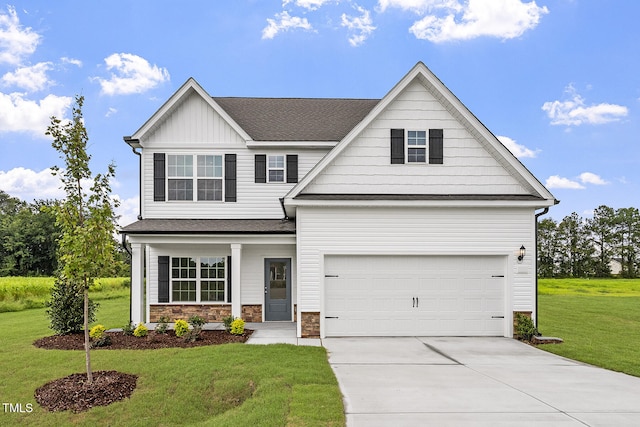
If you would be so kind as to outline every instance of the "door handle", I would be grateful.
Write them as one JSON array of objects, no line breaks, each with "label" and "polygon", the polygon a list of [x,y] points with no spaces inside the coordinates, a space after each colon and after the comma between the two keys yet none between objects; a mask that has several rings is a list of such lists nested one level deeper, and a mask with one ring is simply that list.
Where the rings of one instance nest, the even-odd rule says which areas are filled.
[{"label": "door handle", "polygon": [[268,290],[267,292],[267,288],[265,285],[264,289],[264,293],[267,294]]}]

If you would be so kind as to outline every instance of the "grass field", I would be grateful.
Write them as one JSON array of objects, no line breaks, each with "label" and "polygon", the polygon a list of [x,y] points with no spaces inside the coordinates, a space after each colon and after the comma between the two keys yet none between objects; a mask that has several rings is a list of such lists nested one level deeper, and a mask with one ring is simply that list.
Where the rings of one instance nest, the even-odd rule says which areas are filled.
[{"label": "grass field", "polygon": [[564,340],[564,344],[539,346],[544,350],[573,359],[640,377],[640,279],[633,280],[613,279],[539,279],[539,331],[546,336],[557,336]]},{"label": "grass field", "polygon": [[[283,345],[255,346],[235,344],[184,349],[134,350],[92,350],[92,365],[94,370],[115,370],[138,375],[138,385],[130,399],[83,413],[49,413],[38,406],[33,396],[35,389],[49,381],[84,370],[84,352],[45,350],[32,347],[35,339],[51,334],[43,308],[13,312],[0,313],[0,395],[3,402],[34,406],[31,413],[0,413],[0,425],[66,426],[77,425],[176,426],[181,425],[221,426],[343,426],[345,421],[341,396],[336,379],[328,363],[324,348]],[[121,326],[128,322],[129,306],[127,297],[103,300],[97,313],[98,322],[109,328]]]},{"label": "grass field", "polygon": [[[54,278],[50,277],[0,277],[0,313],[5,312],[13,312],[27,309],[40,308],[45,306],[45,301],[49,298],[54,282]],[[90,297],[95,301],[116,298],[128,297],[129,293],[129,278],[102,278],[96,280],[90,289]]]}]

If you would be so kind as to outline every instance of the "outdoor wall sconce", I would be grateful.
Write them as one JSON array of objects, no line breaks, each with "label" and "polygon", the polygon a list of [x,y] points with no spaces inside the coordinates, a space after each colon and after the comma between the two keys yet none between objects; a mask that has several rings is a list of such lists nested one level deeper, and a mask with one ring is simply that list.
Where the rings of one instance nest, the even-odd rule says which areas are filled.
[{"label": "outdoor wall sconce", "polygon": [[522,245],[519,250],[518,261],[521,262],[523,260],[526,253],[526,250],[524,246]]}]

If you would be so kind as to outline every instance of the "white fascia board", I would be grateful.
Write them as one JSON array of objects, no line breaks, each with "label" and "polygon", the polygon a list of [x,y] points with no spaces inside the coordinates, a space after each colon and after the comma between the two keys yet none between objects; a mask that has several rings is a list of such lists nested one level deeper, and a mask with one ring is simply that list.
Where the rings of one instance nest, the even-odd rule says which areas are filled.
[{"label": "white fascia board", "polygon": [[179,235],[173,234],[127,234],[128,241],[131,243],[152,244],[157,245],[165,244],[170,245],[178,244],[197,245],[220,244],[229,244],[236,243],[241,244],[264,245],[288,244],[293,245],[296,243],[296,234],[276,235],[255,235],[239,234],[217,235],[193,234],[183,234]]},{"label": "white fascia board", "polygon": [[250,148],[323,148],[323,149],[335,147],[338,143],[337,141],[258,141],[252,140],[247,143],[247,147]]},{"label": "white fascia board", "polygon": [[458,207],[513,207],[532,208],[537,209],[552,206],[555,204],[553,200],[535,200],[527,201],[505,200],[301,200],[291,199],[287,201],[287,207],[428,207],[435,208]]},{"label": "white fascia board", "polygon": [[179,104],[181,100],[192,92],[196,93],[207,103],[246,141],[250,141],[251,137],[226,113],[200,85],[193,77],[190,77],[142,126],[141,128],[137,130],[131,138],[140,140],[161,122],[165,116],[171,112]]}]

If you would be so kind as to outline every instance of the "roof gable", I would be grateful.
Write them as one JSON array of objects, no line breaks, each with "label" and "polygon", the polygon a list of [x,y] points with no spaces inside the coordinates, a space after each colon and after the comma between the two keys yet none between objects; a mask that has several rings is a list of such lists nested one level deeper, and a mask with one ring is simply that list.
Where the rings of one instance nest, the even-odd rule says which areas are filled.
[{"label": "roof gable", "polygon": [[[353,175],[347,180],[343,177],[332,183],[328,176],[341,165],[357,172],[358,164],[348,165],[349,152],[359,144],[366,145],[363,141],[368,135],[370,140],[385,138],[382,134],[370,135],[377,129],[385,129],[388,145],[389,129],[397,126],[397,117],[387,117],[392,106],[406,98],[409,92],[423,92],[423,99],[415,99],[409,110],[405,104],[402,111],[405,117],[423,119],[426,124],[429,120],[438,121],[454,120],[459,128],[454,132],[463,132],[462,140],[472,141],[486,159],[488,174],[503,174],[502,181],[508,185],[502,190],[512,194],[529,194],[541,200],[547,200],[549,204],[556,201],[551,194],[522,164],[444,85],[423,63],[419,62],[370,112],[367,116],[346,135],[344,139],[313,168],[286,196],[284,201],[290,203],[297,195],[320,192],[326,193],[329,188],[335,188],[346,181],[354,181]],[[388,165],[388,148],[385,152],[373,151],[372,147],[366,146],[367,153],[378,159],[371,159],[374,164],[361,164],[363,168],[369,168],[368,175],[374,175]],[[360,188],[383,194],[397,193],[396,189],[388,191],[378,186],[367,185],[366,175]],[[428,112],[421,111],[415,107],[419,102],[437,104],[438,108]],[[478,194],[486,194],[491,191],[491,182],[487,182],[481,189],[482,182],[475,182]],[[410,179],[417,165],[407,165],[401,172]],[[435,185],[419,187],[422,193],[432,193],[437,182],[430,181]],[[351,185],[338,192],[361,193],[352,189],[358,186]],[[445,171],[437,166],[428,172],[434,175]],[[468,187],[458,189],[461,194],[470,192]],[[455,179],[465,179],[462,175],[452,180],[451,184],[455,185]],[[447,192],[441,189],[435,193]],[[317,185],[324,182],[325,186]]]},{"label": "roof gable", "polygon": [[[175,114],[179,114],[179,110],[183,107],[190,105],[196,108],[208,110],[205,115],[200,115],[200,117],[209,117],[213,116],[214,121],[217,117],[217,123],[210,120],[208,124],[202,123],[198,123],[199,127],[215,126],[228,127],[221,132],[228,133],[233,132],[240,138],[247,141],[252,139],[245,130],[235,122],[233,118],[222,108],[207,93],[193,78],[189,78],[142,126],[132,136],[124,139],[143,141],[151,137]],[[199,120],[192,114],[190,120]],[[184,128],[178,131],[184,131]]]}]

